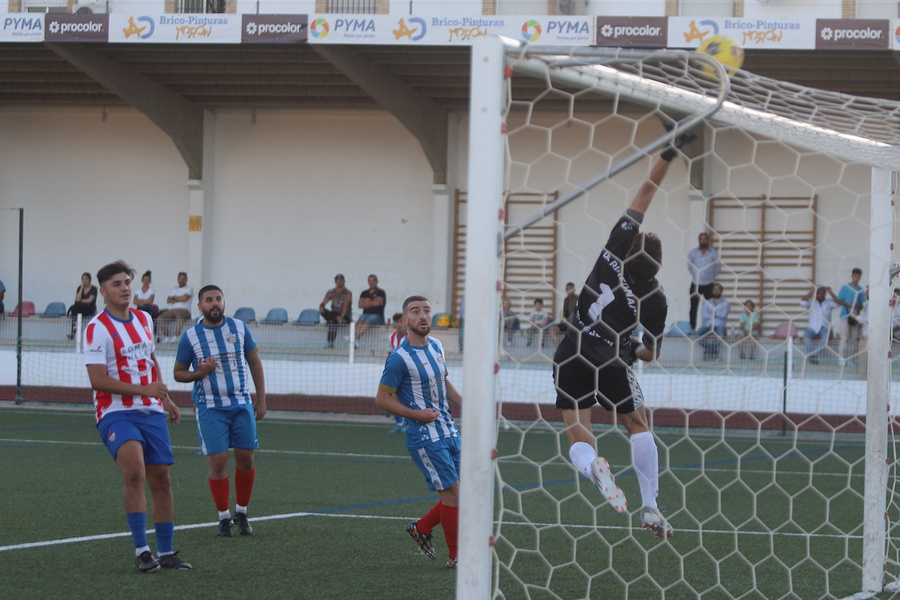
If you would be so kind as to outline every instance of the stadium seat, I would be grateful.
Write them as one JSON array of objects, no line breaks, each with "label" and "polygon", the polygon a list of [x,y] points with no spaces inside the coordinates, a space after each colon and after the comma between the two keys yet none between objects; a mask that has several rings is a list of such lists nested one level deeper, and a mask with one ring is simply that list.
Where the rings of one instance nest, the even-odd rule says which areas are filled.
[{"label": "stadium seat", "polygon": [[[21,307],[22,316],[23,318],[35,315],[35,307],[34,302],[28,301],[23,301]],[[20,308],[18,304],[14,309],[10,315],[12,317],[17,317],[19,312]]]},{"label": "stadium seat", "polygon": [[241,307],[237,309],[233,317],[246,323],[251,323],[255,322],[256,318],[255,311],[252,307]]},{"label": "stadium seat", "polygon": [[797,337],[799,332],[797,326],[790,322],[779,323],[772,335],[772,339],[778,339],[783,340],[789,338],[787,337],[793,338]]},{"label": "stadium seat", "polygon": [[669,337],[688,337],[693,333],[693,329],[691,326],[689,321],[678,321],[674,323],[666,334]]},{"label": "stadium seat", "polygon": [[320,321],[320,316],[318,310],[313,308],[302,310],[298,318],[294,323],[296,325],[317,325]]},{"label": "stadium seat", "polygon": [[59,301],[49,303],[45,310],[41,316],[43,318],[56,318],[60,317],[65,316],[67,311],[66,307],[64,303]]},{"label": "stadium seat", "polygon": [[288,322],[288,314],[285,308],[273,308],[267,313],[266,318],[259,322],[263,324],[283,324]]}]

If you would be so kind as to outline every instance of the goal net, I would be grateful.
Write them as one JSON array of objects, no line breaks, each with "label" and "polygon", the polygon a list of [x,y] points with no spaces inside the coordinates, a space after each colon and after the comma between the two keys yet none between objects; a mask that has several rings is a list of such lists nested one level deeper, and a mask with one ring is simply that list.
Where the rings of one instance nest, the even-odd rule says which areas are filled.
[{"label": "goal net", "polygon": [[[469,142],[464,379],[459,598],[861,598],[898,588],[900,549],[894,541],[900,520],[890,398],[892,306],[893,173],[900,164],[900,104],[809,89],[739,71],[731,73],[695,53],[523,47],[497,39],[483,39],[473,46]],[[566,330],[559,327],[570,281],[577,296],[616,223],[648,177],[655,157],[688,130],[699,135],[680,147],[650,205],[640,229],[658,233],[664,248],[659,279],[670,303],[659,361],[634,364],[659,454],[659,502],[675,536],[661,541],[641,528],[642,497],[628,434],[616,413],[592,409],[593,435],[629,502],[625,513],[616,512],[572,464],[553,379],[553,355]],[[716,280],[731,308],[723,325],[702,336],[692,334],[688,255],[706,232],[722,266]],[[805,335],[818,286],[838,293],[860,267],[869,298],[859,326],[845,330],[838,308],[825,335]],[[760,326],[750,338],[742,333],[741,323],[749,299]],[[511,197],[545,198],[539,208],[506,202]],[[543,324],[539,312],[548,313],[554,325]]]}]

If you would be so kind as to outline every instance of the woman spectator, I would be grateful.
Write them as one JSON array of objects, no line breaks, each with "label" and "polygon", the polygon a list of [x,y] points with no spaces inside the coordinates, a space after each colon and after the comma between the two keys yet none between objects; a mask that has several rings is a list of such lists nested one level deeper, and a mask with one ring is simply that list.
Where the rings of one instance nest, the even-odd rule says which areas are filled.
[{"label": "woman spectator", "polygon": [[141,288],[134,291],[134,303],[137,309],[141,310],[150,314],[152,318],[156,318],[158,314],[158,307],[154,304],[155,296],[155,291],[151,285],[152,278],[150,269],[142,275],[142,283]]}]

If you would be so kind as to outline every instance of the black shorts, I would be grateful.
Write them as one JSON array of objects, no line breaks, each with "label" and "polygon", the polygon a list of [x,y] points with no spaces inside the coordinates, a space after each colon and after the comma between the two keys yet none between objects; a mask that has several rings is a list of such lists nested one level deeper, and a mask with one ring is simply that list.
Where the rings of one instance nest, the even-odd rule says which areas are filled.
[{"label": "black shorts", "polygon": [[625,414],[631,413],[644,404],[643,395],[632,368],[615,358],[602,366],[596,365],[578,353],[575,341],[567,336],[560,344],[554,356],[554,379],[557,391],[556,407],[560,409],[589,409],[597,402],[607,410]]}]

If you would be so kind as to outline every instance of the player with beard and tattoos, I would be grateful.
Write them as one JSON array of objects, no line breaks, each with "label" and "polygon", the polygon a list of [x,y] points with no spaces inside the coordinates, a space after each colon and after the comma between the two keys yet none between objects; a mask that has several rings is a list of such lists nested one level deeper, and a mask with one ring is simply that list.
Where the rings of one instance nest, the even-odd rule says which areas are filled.
[{"label": "player with beard and tattoos", "polygon": [[376,407],[407,419],[407,448],[414,462],[424,475],[431,491],[437,491],[441,498],[425,516],[408,524],[407,531],[416,542],[424,555],[433,560],[436,555],[431,541],[433,528],[440,524],[443,529],[449,553],[446,567],[456,569],[459,499],[460,438],[450,410],[449,401],[461,406],[462,396],[447,378],[447,370],[443,346],[439,340],[430,336],[432,317],[430,302],[424,296],[411,296],[403,302],[403,312],[408,328],[407,337],[387,359],[375,399]]},{"label": "player with beard and tattoos", "polygon": [[[247,509],[252,493],[255,476],[254,451],[258,446],[256,422],[266,415],[266,398],[263,368],[258,346],[243,321],[224,316],[225,304],[222,289],[208,284],[198,294],[198,306],[204,318],[182,334],[175,360],[174,379],[180,382],[194,382],[192,400],[196,405],[201,452],[209,458],[209,485],[219,516],[219,536],[232,537],[232,518],[229,510],[228,449],[233,446],[236,464],[235,477],[236,505],[234,520],[241,535],[251,535],[253,530],[248,520]],[[248,385],[248,372],[254,383],[257,397],[254,404]]]}]

